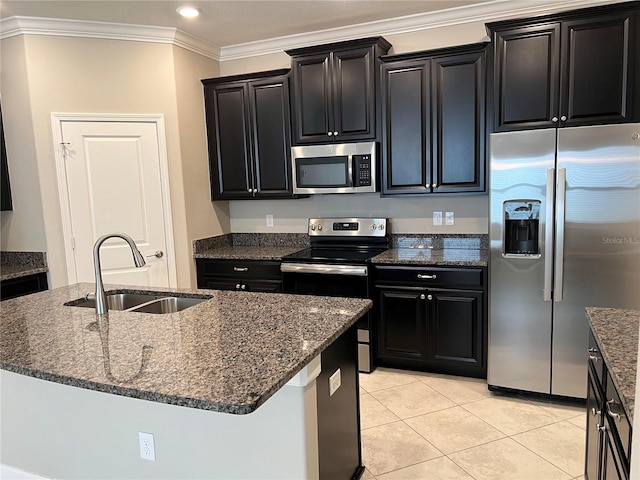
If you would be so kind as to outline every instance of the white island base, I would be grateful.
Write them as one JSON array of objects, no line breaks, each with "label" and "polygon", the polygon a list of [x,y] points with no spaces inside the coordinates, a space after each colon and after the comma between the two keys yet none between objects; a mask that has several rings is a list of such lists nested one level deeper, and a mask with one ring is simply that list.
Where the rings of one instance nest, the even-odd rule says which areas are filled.
[{"label": "white island base", "polygon": [[[296,479],[319,479],[316,379],[320,371],[319,356],[254,412],[247,415],[237,415],[177,406],[115,395],[60,384],[2,370],[0,374],[1,439],[0,464],[47,478],[64,479]],[[139,446],[139,432],[153,433],[156,461],[142,459]]]}]

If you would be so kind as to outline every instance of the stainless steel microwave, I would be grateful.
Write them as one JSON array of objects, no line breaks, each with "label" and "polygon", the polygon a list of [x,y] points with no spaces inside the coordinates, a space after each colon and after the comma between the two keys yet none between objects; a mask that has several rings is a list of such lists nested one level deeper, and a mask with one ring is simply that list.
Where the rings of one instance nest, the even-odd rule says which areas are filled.
[{"label": "stainless steel microwave", "polygon": [[292,160],[293,194],[359,193],[377,192],[376,163],[376,142],[361,142],[355,143],[301,146],[292,147]]}]

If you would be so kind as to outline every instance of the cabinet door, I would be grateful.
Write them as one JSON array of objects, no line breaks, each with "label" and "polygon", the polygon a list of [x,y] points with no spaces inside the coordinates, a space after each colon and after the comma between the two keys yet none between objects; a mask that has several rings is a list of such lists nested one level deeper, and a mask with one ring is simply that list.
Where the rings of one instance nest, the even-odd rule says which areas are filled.
[{"label": "cabinet door", "polygon": [[485,324],[483,310],[483,292],[478,291],[444,290],[429,289],[428,342],[428,359],[431,364],[438,365],[438,370],[448,373],[478,376],[486,376],[486,358],[484,340]]},{"label": "cabinet door", "polygon": [[624,13],[581,20],[564,22],[562,28],[562,41],[561,96],[560,117],[562,125],[575,125],[628,122],[634,120],[633,99],[632,91],[634,86],[634,66],[638,56],[636,15],[632,13]]},{"label": "cabinet door", "polygon": [[333,121],[333,110],[331,100],[331,84],[330,53],[293,58],[292,62],[293,78],[292,100],[293,112],[294,144],[302,143],[327,142],[332,140],[334,128]]},{"label": "cabinet door", "polygon": [[375,124],[375,92],[374,73],[375,61],[372,47],[333,52],[333,95],[334,133],[339,141],[375,139],[376,135]]},{"label": "cabinet door", "polygon": [[378,327],[378,355],[381,359],[390,360],[401,360],[405,365],[422,366],[426,360],[426,302],[424,289],[383,287],[378,289],[379,308]]},{"label": "cabinet door", "polygon": [[416,61],[402,61],[385,64],[382,68],[382,111],[384,128],[383,132],[382,159],[382,195],[405,194],[421,194],[431,192],[431,157],[430,94],[430,59]]},{"label": "cabinet door", "polygon": [[494,40],[495,55],[494,74],[494,101],[495,131],[556,126],[558,115],[560,33],[560,23],[538,25],[496,32]]},{"label": "cabinet door", "polygon": [[249,109],[246,83],[239,82],[205,87],[205,106],[207,114],[207,124],[209,147],[210,170],[213,200],[244,198],[252,198],[252,181],[250,141]]},{"label": "cabinet door", "polygon": [[616,446],[610,431],[607,430],[607,432],[604,437],[605,438],[603,452],[602,478],[606,480],[626,480],[629,478],[622,466],[622,463]]},{"label": "cabinet door", "polygon": [[253,132],[253,154],[255,166],[255,185],[257,197],[279,197],[292,195],[291,176],[291,166],[289,98],[288,79],[282,76],[281,78],[260,80],[249,83]]},{"label": "cabinet door", "polygon": [[432,173],[433,192],[484,191],[485,153],[485,98],[486,52],[482,52],[454,55],[432,59],[433,162]]},{"label": "cabinet door", "polygon": [[602,400],[595,385],[597,381],[594,377],[590,368],[589,370],[587,400],[586,440],[585,476],[586,480],[599,480],[599,473],[601,467],[602,437],[600,430],[603,421],[602,414]]}]

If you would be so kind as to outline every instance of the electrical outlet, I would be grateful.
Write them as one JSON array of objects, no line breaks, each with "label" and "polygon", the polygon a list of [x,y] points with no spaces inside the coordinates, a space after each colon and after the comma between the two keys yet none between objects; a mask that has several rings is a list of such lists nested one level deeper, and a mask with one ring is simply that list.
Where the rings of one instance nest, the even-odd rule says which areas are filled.
[{"label": "electrical outlet", "polygon": [[331,397],[340,387],[341,385],[341,371],[339,368],[334,374],[330,376],[329,381],[329,393]]},{"label": "electrical outlet", "polygon": [[156,460],[155,454],[155,450],[154,437],[152,433],[139,432],[139,442],[140,454],[141,458],[152,461]]},{"label": "electrical outlet", "polygon": [[273,227],[274,225],[274,218],[273,214],[266,214],[266,226],[269,227]]},{"label": "electrical outlet", "polygon": [[433,211],[433,225],[442,225],[442,211]]},{"label": "electrical outlet", "polygon": [[445,219],[446,225],[454,225],[454,212],[450,212],[450,211],[445,213]]}]

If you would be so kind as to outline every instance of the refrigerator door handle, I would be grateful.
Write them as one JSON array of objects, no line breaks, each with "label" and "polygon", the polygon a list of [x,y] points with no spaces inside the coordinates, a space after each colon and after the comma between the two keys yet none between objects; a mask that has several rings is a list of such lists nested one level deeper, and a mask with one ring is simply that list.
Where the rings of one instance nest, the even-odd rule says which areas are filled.
[{"label": "refrigerator door handle", "polygon": [[564,238],[565,216],[566,192],[566,168],[559,168],[557,176],[556,219],[555,265],[554,292],[554,301],[559,302],[563,300],[563,277],[564,255]]},{"label": "refrigerator door handle", "polygon": [[545,248],[544,271],[544,277],[543,300],[549,302],[552,298],[552,279],[553,257],[553,230],[554,208],[555,180],[555,168],[548,168],[546,178],[546,207],[545,230]]}]

